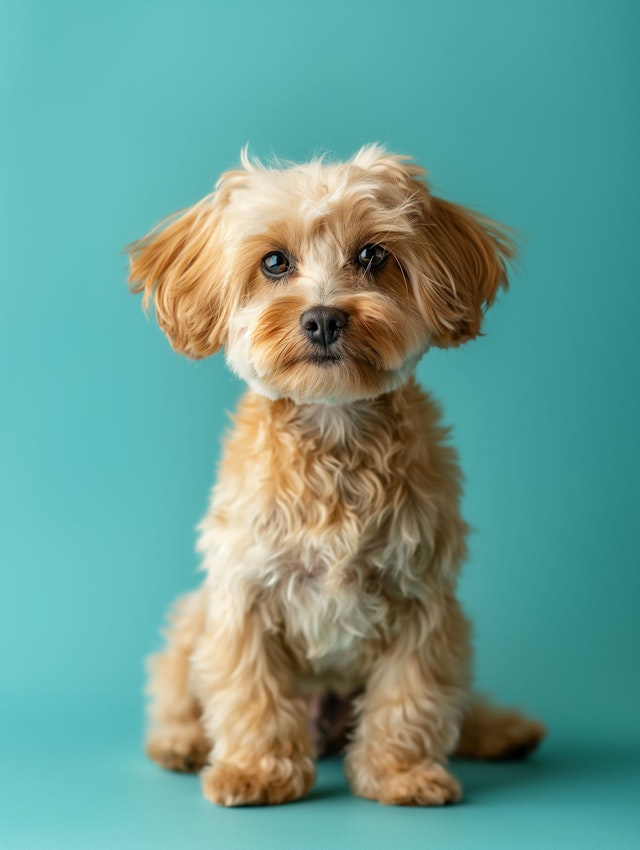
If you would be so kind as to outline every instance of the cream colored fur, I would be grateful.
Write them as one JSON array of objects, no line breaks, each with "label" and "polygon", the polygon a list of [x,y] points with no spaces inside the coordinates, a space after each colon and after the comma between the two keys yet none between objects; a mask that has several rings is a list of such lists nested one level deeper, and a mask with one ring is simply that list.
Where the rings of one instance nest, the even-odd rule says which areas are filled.
[{"label": "cream colored fur", "polygon": [[[355,699],[355,721],[344,763],[354,793],[387,803],[438,805],[460,799],[460,786],[445,766],[450,753],[492,758],[521,755],[535,747],[545,732],[540,724],[482,703],[472,696],[469,627],[455,596],[456,582],[466,551],[466,526],[460,515],[460,473],[436,404],[413,381],[414,366],[429,347],[457,345],[480,333],[483,311],[506,281],[506,262],[514,253],[509,239],[495,223],[431,195],[417,167],[372,145],[345,163],[314,162],[272,169],[243,157],[243,168],[223,175],[215,192],[131,247],[131,287],[154,302],[157,319],[176,349],[192,357],[206,357],[224,346],[228,366],[251,386],[234,418],[208,512],[200,526],[199,548],[206,577],[202,588],[179,602],[163,650],[151,664],[149,755],[168,768],[202,771],[203,791],[210,800],[226,805],[286,802],[306,794],[313,784],[314,767],[307,698],[320,688]],[[319,363],[299,317],[317,305],[338,309],[349,318],[331,349],[336,357]],[[292,268],[273,280],[261,268],[261,259],[276,250],[288,256]],[[363,268],[356,259],[365,245],[383,245],[388,257],[379,269]]]}]

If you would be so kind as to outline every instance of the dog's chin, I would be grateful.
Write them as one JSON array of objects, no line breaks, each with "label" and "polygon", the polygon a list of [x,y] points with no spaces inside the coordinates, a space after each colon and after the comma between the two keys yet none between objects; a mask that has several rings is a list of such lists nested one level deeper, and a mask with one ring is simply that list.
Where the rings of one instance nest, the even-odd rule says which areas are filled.
[{"label": "dog's chin", "polygon": [[323,368],[333,368],[338,366],[342,363],[343,359],[340,355],[319,354],[317,355],[311,355],[300,362],[307,363],[312,366],[317,366]]},{"label": "dog's chin", "polygon": [[404,385],[414,370],[423,352],[409,355],[398,367],[386,370],[377,368],[366,362],[348,359],[343,356],[323,354],[309,355],[265,374],[242,375],[252,389],[272,400],[287,399],[299,404],[347,405],[373,399],[397,389]]}]

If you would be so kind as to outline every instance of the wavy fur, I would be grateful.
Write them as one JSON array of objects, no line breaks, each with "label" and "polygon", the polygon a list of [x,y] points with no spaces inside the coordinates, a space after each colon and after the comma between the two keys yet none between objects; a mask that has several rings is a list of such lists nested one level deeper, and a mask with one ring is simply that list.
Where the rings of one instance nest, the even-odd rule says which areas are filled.
[{"label": "wavy fur", "polygon": [[[131,286],[155,305],[157,319],[177,351],[201,358],[224,346],[228,364],[250,387],[236,414],[198,542],[206,577],[202,588],[180,602],[167,635],[167,648],[151,662],[149,755],[170,769],[201,769],[204,793],[212,801],[226,805],[284,802],[306,794],[314,781],[314,735],[309,726],[309,703],[320,690],[354,702],[345,767],[355,793],[387,803],[437,805],[459,799],[460,786],[446,768],[447,756],[459,746],[463,754],[496,757],[527,752],[543,737],[543,727],[516,714],[492,709],[472,696],[469,627],[455,596],[456,582],[466,550],[466,526],[460,514],[461,475],[436,403],[413,381],[414,366],[431,345],[454,346],[480,334],[484,310],[507,283],[506,262],[513,257],[513,245],[501,227],[463,208],[432,196],[417,165],[370,145],[346,162],[266,167],[243,154],[243,169],[224,175],[214,193],[131,247]],[[301,314],[321,304],[348,317],[332,347],[332,360],[319,362],[315,345],[301,327]],[[290,257],[291,271],[279,280],[268,279],[260,268],[261,257],[277,249]],[[381,243],[389,254],[375,273],[356,263],[361,246]]]}]

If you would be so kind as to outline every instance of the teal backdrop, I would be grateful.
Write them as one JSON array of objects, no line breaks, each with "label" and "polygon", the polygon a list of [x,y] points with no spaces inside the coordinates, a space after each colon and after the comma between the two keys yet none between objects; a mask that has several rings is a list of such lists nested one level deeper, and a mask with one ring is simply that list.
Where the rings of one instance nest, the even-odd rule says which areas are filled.
[{"label": "teal backdrop", "polygon": [[[0,846],[10,848],[554,848],[640,847],[638,756],[640,752],[638,454],[639,10],[637,2],[576,0],[477,0],[273,2],[46,2],[0,3],[0,370],[0,556],[1,746]],[[441,811],[389,809],[350,797],[338,760],[326,763],[310,800],[280,809],[224,811],[203,801],[196,779],[163,773],[141,755],[143,657],[157,645],[163,613],[173,597],[198,582],[193,530],[205,507],[228,416],[242,390],[219,356],[197,364],[178,357],[126,287],[124,247],[165,216],[207,194],[220,172],[236,164],[243,144],[257,155],[303,160],[322,150],[346,157],[370,140],[411,155],[428,168],[435,191],[516,227],[523,245],[510,288],[487,317],[487,336],[458,350],[430,352],[418,368],[420,380],[443,403],[467,477],[464,513],[475,529],[461,593],[475,626],[479,686],[506,704],[519,704],[548,723],[550,739],[532,761],[515,765],[454,764],[468,791],[465,804]]]}]

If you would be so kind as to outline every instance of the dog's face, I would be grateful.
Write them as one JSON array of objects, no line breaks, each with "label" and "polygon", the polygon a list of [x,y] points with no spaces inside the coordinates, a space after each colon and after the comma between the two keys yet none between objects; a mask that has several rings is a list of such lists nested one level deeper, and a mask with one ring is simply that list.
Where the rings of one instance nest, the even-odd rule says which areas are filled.
[{"label": "dog's face", "polygon": [[403,384],[430,345],[456,345],[479,334],[483,312],[501,285],[506,285],[505,260],[513,255],[512,245],[496,225],[462,208],[433,197],[419,177],[422,170],[371,145],[345,163],[313,163],[272,170],[243,159],[244,169],[225,173],[213,194],[131,247],[131,280],[134,291],[144,291],[146,304],[153,295],[157,318],[176,350],[199,359],[224,346],[229,367],[255,389],[273,399],[284,397],[299,403],[346,403],[378,396]]}]

